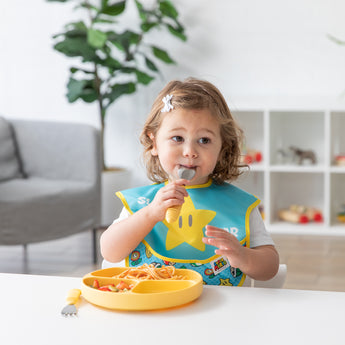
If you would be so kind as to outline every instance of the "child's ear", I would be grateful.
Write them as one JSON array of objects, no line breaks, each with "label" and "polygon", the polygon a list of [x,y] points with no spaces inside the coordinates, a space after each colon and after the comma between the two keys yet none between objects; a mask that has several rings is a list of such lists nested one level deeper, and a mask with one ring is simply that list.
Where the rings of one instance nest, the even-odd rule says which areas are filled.
[{"label": "child's ear", "polygon": [[158,154],[156,145],[156,141],[154,136],[153,133],[149,133],[148,135],[152,142],[152,146],[151,153],[152,156],[157,156]]}]

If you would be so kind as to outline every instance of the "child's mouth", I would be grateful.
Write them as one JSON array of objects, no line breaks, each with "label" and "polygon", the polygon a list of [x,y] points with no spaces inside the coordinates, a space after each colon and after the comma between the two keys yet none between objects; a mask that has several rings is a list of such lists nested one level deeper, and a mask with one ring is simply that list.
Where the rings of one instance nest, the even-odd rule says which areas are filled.
[{"label": "child's mouth", "polygon": [[196,166],[186,165],[180,165],[180,168],[189,169],[193,169],[194,171],[197,167]]}]

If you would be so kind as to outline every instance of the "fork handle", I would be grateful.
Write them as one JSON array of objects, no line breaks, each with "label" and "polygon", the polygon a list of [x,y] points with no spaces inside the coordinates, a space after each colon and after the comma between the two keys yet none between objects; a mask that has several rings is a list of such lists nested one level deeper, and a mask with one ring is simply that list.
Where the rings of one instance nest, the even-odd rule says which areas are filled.
[{"label": "fork handle", "polygon": [[68,293],[66,300],[68,303],[69,304],[76,304],[81,294],[81,290],[79,289],[71,289]]}]

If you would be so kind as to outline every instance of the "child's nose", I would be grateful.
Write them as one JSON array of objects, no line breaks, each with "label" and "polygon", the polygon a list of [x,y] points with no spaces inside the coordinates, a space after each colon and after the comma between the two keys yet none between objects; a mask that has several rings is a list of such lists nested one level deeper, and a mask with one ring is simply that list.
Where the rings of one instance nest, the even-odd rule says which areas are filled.
[{"label": "child's nose", "polygon": [[183,156],[191,158],[196,158],[198,155],[196,147],[191,143],[186,142],[184,146]]}]

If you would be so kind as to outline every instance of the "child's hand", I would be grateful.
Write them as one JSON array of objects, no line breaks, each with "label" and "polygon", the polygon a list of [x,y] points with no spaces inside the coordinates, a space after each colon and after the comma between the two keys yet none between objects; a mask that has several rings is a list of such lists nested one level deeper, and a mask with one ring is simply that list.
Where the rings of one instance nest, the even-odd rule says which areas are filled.
[{"label": "child's hand", "polygon": [[220,248],[214,251],[216,254],[224,256],[229,260],[231,266],[237,268],[243,268],[246,264],[247,259],[246,250],[240,243],[236,237],[227,231],[223,229],[208,225],[206,227],[206,233],[207,237],[202,238],[204,243]]},{"label": "child's hand", "polygon": [[184,198],[188,196],[188,194],[184,186],[185,185],[189,184],[189,181],[185,179],[180,179],[169,183],[158,191],[155,197],[151,203],[147,206],[150,210],[150,215],[155,218],[157,222],[162,221],[166,218],[165,217],[167,209],[173,206],[178,205],[182,205],[184,202]]}]

